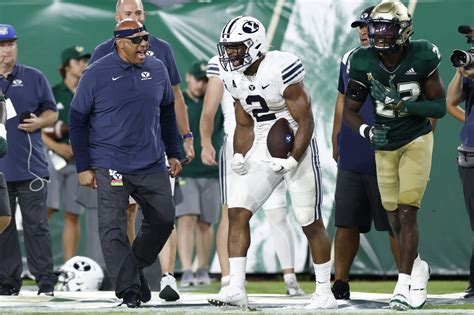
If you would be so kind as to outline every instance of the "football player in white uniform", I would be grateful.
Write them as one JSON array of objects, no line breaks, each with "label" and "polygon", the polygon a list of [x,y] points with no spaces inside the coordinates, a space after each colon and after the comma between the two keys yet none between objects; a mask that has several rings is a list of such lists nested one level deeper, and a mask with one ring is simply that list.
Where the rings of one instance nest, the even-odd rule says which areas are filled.
[{"label": "football player in white uniform", "polygon": [[[230,94],[224,90],[224,86],[220,76],[219,56],[217,55],[209,60],[207,69],[208,87],[205,95],[200,127],[202,152],[201,159],[205,165],[218,165],[215,159],[216,153],[211,141],[212,130],[215,115],[220,103],[224,118],[225,139],[219,158],[220,182],[221,191],[222,213],[218,229],[216,241],[217,252],[221,269],[221,286],[229,285],[229,271],[228,250],[227,246],[229,223],[228,219],[227,192],[232,190],[233,177],[239,176],[231,168],[231,163],[233,152],[233,136],[235,128],[234,100]],[[295,250],[294,241],[286,214],[286,190],[283,182],[282,182],[262,207],[269,222],[271,235],[279,261],[283,271],[284,281],[287,288],[287,294],[291,296],[299,296],[305,294],[298,284],[294,270],[294,264]]]},{"label": "football player in white uniform", "polygon": [[[313,260],[317,282],[316,291],[307,307],[311,309],[330,309],[337,308],[337,303],[331,291],[330,282],[330,242],[321,217],[321,174],[316,141],[314,137],[314,123],[309,96],[304,86],[304,66],[294,54],[277,51],[267,52],[265,29],[261,22],[251,16],[240,16],[230,20],[223,28],[218,46],[224,84],[234,99],[235,103],[236,126],[234,134],[234,153],[231,164],[232,170],[237,173],[233,187],[239,187],[228,192],[229,220],[229,242],[230,284],[209,300],[212,305],[228,305],[247,306],[248,300],[245,288],[245,278],[246,256],[250,241],[249,221],[255,211],[259,209],[281,182],[285,181],[292,200],[294,213],[308,239]],[[287,118],[295,132],[294,146],[290,157],[286,159],[274,158],[270,156],[266,144],[267,133],[275,121],[282,117]]]}]

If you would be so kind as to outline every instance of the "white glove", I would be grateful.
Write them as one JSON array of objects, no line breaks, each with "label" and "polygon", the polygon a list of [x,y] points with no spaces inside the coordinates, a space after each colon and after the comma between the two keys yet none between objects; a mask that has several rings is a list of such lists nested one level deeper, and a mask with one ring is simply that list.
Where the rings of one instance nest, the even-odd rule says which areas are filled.
[{"label": "white glove", "polygon": [[248,171],[250,167],[248,163],[246,161],[244,157],[241,153],[235,153],[231,162],[231,167],[234,172],[239,175],[245,175]]},{"label": "white glove", "polygon": [[290,157],[286,159],[278,158],[271,158],[270,160],[264,161],[269,163],[269,167],[276,173],[282,175],[288,172],[291,172],[298,164],[298,163],[291,155]]}]

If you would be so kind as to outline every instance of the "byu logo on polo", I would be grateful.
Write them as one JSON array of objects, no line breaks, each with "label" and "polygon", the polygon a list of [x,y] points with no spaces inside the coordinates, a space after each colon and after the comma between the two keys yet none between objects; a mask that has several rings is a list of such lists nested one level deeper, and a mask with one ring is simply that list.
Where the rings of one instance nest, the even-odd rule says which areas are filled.
[{"label": "byu logo on polo", "polygon": [[155,55],[153,51],[149,50],[146,52],[147,57],[148,56],[154,56]]},{"label": "byu logo on polo", "polygon": [[13,80],[12,85],[12,87],[19,87],[23,86],[23,84],[22,80],[18,79],[14,79],[16,80]]},{"label": "byu logo on polo", "polygon": [[147,80],[152,79],[151,74],[148,72],[145,71],[141,73],[141,78],[142,76],[141,80]]}]

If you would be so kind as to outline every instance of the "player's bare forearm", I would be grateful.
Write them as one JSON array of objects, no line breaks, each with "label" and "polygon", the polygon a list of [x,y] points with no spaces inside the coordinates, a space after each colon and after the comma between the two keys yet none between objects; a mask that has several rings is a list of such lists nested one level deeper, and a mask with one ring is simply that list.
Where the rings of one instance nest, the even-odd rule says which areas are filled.
[{"label": "player's bare forearm", "polygon": [[212,145],[211,141],[211,137],[213,132],[213,128],[215,116],[222,98],[223,90],[223,84],[219,77],[210,77],[204,98],[203,105],[203,109],[201,115],[200,124],[201,146],[208,146]]},{"label": "player's bare forearm", "polygon": [[313,136],[314,128],[314,120],[311,105],[310,98],[304,86],[304,82],[300,82],[289,86],[285,90],[283,96],[286,102],[289,111],[294,120],[298,123],[298,129],[295,135],[295,140],[291,156],[298,162],[308,147]]},{"label": "player's bare forearm", "polygon": [[240,153],[244,155],[249,151],[252,146],[254,138],[254,134],[253,127],[254,127],[253,120],[248,113],[247,114],[238,100],[236,100],[235,103],[236,129],[235,127],[233,146],[234,144],[234,153]]},{"label": "player's bare forearm", "polygon": [[338,135],[340,132],[342,123],[342,119],[344,104],[344,94],[343,94],[339,92],[338,93],[336,101],[333,123],[332,135],[333,157],[336,162],[338,158],[337,143],[337,139]]},{"label": "player's bare forearm", "polygon": [[352,130],[358,134],[359,134],[359,129],[360,127],[363,123],[363,119],[359,113],[359,110],[362,104],[362,102],[358,102],[351,99],[346,95],[344,100],[343,117],[344,120]]}]

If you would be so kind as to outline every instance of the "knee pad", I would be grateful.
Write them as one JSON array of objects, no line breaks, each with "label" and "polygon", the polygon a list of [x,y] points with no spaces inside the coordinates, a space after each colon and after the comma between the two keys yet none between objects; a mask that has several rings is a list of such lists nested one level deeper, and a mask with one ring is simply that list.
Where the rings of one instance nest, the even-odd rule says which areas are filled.
[{"label": "knee pad", "polygon": [[294,213],[296,218],[300,225],[304,227],[305,226],[309,225],[315,221],[315,217],[316,211],[313,207],[302,207],[298,208],[294,208]]}]

